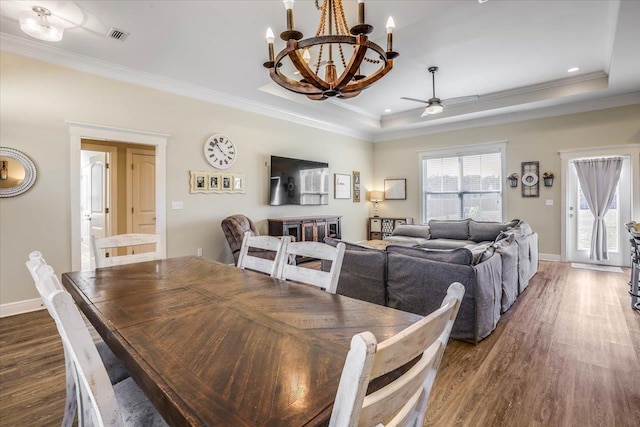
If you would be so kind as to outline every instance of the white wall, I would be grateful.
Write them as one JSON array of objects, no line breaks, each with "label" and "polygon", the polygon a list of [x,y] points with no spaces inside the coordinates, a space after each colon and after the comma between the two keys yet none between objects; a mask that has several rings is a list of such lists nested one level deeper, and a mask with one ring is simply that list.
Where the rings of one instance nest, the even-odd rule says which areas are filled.
[{"label": "white wall", "polygon": [[[202,247],[207,258],[231,262],[232,257],[220,226],[220,221],[230,214],[243,213],[253,219],[261,232],[266,233],[268,217],[326,214],[343,215],[343,239],[360,240],[366,238],[366,221],[370,207],[365,196],[373,181],[373,145],[368,142],[283,121],[141,87],[3,52],[0,56],[0,145],[22,150],[33,159],[38,169],[38,180],[31,190],[21,196],[0,200],[0,305],[38,297],[24,264],[30,250],[40,250],[59,275],[71,268],[70,227],[70,163],[68,121],[171,134],[167,149],[167,230],[168,256],[196,255],[196,248]],[[271,154],[327,162],[331,173],[361,172],[363,198],[361,203],[330,198],[328,206],[268,207],[268,169],[265,164]],[[189,170],[211,170],[202,153],[203,142],[213,133],[224,133],[233,139],[238,149],[238,159],[229,172],[246,173],[246,195],[189,194]],[[184,210],[170,210],[170,202],[184,201]]]},{"label": "white wall", "polygon": [[[380,204],[381,215],[413,217],[415,221],[420,221],[420,173],[418,153],[424,150],[503,141],[507,140],[506,166],[507,174],[517,172],[521,177],[521,162],[540,161],[540,172],[553,172],[556,179],[552,188],[540,184],[540,198],[521,198],[521,182],[516,189],[506,188],[506,219],[519,218],[528,221],[540,236],[540,252],[546,254],[561,255],[561,161],[558,151],[579,148],[613,146],[640,142],[640,104],[605,110],[477,128],[409,138],[376,144],[374,150],[375,191],[383,189],[383,181],[387,178],[407,178],[407,201],[385,201]],[[635,185],[635,214],[640,216],[640,185]],[[554,206],[544,204],[547,199],[553,200]]]}]

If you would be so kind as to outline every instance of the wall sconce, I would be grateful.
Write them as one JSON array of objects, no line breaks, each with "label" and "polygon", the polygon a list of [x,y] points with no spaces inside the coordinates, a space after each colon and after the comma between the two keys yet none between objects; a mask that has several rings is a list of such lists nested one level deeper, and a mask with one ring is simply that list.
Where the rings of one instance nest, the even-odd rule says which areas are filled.
[{"label": "wall sconce", "polygon": [[545,187],[552,187],[554,178],[554,174],[551,172],[545,172],[543,175],[543,179]]},{"label": "wall sconce", "polygon": [[517,173],[511,173],[507,178],[508,183],[509,181],[509,186],[512,188],[516,188],[518,185],[519,177]]},{"label": "wall sconce", "polygon": [[371,191],[369,195],[369,200],[375,203],[374,216],[374,217],[378,217],[378,203],[384,200],[384,195],[382,191]]},{"label": "wall sconce", "polygon": [[6,161],[1,161],[0,168],[0,180],[7,180],[8,178],[8,162]]}]

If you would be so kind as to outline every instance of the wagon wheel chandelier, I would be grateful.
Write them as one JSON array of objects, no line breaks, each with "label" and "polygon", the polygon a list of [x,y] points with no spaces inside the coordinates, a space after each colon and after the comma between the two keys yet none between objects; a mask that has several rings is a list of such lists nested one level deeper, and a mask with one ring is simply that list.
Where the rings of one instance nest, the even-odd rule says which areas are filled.
[{"label": "wagon wheel chandelier", "polygon": [[[330,97],[353,98],[388,73],[393,68],[393,61],[399,54],[393,51],[393,41],[392,36],[395,25],[391,16],[387,23],[387,47],[386,51],[367,37],[373,30],[373,26],[365,23],[365,0],[358,0],[358,24],[349,29],[341,0],[315,0],[315,5],[322,15],[314,37],[303,39],[303,34],[294,28],[293,9],[294,0],[283,0],[287,16],[287,29],[280,34],[280,38],[286,42],[286,47],[275,57],[274,52],[274,34],[270,27],[266,35],[269,51],[269,60],[263,64],[269,71],[270,77],[279,85],[291,91],[302,94],[313,100],[324,100]],[[301,79],[286,75],[283,69],[291,67],[282,67],[285,57],[289,59]],[[334,62],[334,48],[339,55],[339,59]],[[363,73],[365,68],[373,70],[367,74]],[[324,65],[324,79],[320,74]],[[341,74],[338,75],[338,68],[341,64]],[[316,63],[310,63],[313,55]],[[350,58],[345,57],[352,51]]]}]

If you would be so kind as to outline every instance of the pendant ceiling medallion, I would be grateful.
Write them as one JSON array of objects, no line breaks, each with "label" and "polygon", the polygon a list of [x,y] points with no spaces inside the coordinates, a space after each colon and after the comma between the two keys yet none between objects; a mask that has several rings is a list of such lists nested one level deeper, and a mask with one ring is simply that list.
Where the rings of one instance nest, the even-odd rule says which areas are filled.
[{"label": "pendant ceiling medallion", "polygon": [[[373,26],[365,23],[365,0],[358,0],[358,24],[349,29],[341,0],[316,0],[315,4],[321,15],[317,31],[314,37],[303,39],[303,34],[294,28],[293,13],[293,0],[284,0],[287,17],[287,30],[283,31],[279,37],[286,42],[286,46],[276,57],[274,53],[274,35],[270,27],[267,31],[267,40],[269,47],[269,61],[264,63],[265,68],[269,69],[270,77],[279,85],[294,92],[302,94],[313,100],[323,100],[329,97],[353,98],[388,73],[393,68],[393,61],[399,54],[393,51],[392,35],[395,25],[391,16],[387,23],[387,47],[386,51],[375,43],[369,40],[367,35],[373,31]],[[334,60],[335,53],[340,59]],[[321,77],[321,67],[325,76]],[[311,63],[312,57],[315,62]]]}]

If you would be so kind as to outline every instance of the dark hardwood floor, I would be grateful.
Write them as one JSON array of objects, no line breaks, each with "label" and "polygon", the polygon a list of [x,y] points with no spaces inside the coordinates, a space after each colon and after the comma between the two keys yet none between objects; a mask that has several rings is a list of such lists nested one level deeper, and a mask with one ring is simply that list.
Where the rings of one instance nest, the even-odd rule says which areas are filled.
[{"label": "dark hardwood floor", "polygon": [[[495,331],[478,345],[451,340],[440,368],[427,410],[426,426],[636,426],[640,417],[640,313],[631,311],[627,284],[628,270],[623,274],[573,269],[566,263],[540,262],[540,270],[516,303],[501,319]],[[53,322],[45,311],[0,319],[0,426],[52,426],[60,424],[64,401],[64,371],[62,347]]]}]

